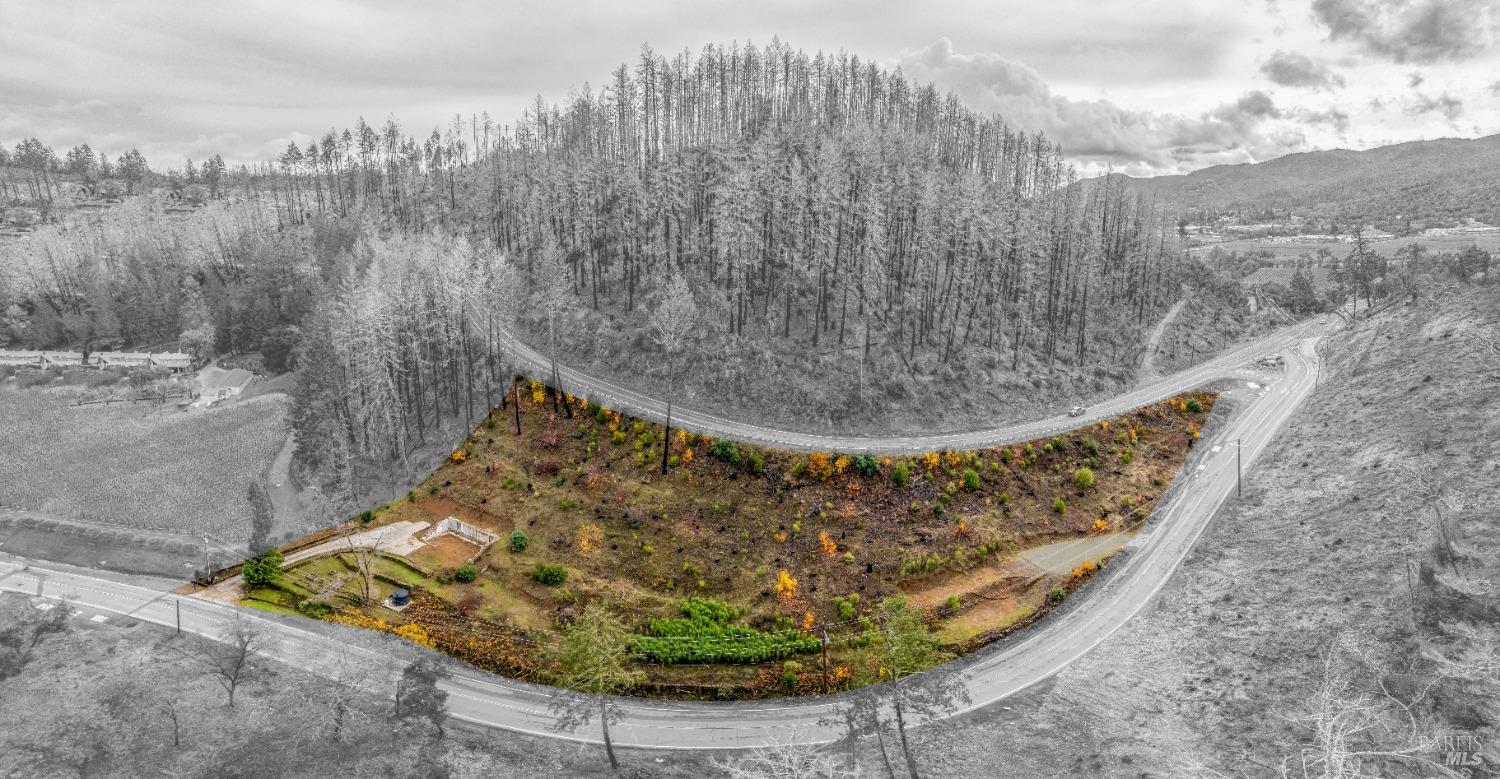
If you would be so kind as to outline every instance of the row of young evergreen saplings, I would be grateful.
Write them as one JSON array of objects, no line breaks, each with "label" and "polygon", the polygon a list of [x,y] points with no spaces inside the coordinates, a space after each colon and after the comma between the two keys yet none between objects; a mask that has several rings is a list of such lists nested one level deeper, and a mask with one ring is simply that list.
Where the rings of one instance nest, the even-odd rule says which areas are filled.
[{"label": "row of young evergreen saplings", "polygon": [[630,645],[631,651],[656,663],[760,663],[784,658],[794,654],[815,652],[822,646],[819,639],[794,627],[765,632],[733,622],[743,614],[739,609],[714,599],[691,597],[680,603],[682,617],[658,618],[649,621],[646,634],[634,637]]}]

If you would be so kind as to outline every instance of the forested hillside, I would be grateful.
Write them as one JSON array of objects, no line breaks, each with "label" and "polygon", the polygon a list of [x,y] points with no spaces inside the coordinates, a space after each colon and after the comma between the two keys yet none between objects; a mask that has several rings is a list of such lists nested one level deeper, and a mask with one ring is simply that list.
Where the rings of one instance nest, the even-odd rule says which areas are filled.
[{"label": "forested hillside", "polygon": [[894,431],[989,424],[1118,390],[1135,376],[1146,333],[1186,291],[1207,284],[1206,271],[1175,246],[1175,218],[1116,184],[1080,189],[1056,144],[966,109],[958,100],[846,55],[813,57],[775,42],[767,47],[715,47],[665,58],[645,48],[634,65],[621,65],[598,92],[587,86],[557,106],[539,100],[512,128],[477,115],[417,141],[393,121],[328,133],[304,147],[291,144],[275,163],[229,171],[207,209],[168,219],[153,200],[83,222],[53,225],[9,246],[3,280],[9,339],[34,346],[183,340],[201,354],[259,350],[300,372],[293,413],[301,468],[338,494],[356,489],[362,465],[409,464],[420,452],[440,451],[498,400],[511,333],[577,367],[708,410],[806,428]]},{"label": "forested hillside", "polygon": [[1500,225],[1500,181],[1493,173],[1500,168],[1500,134],[1471,140],[1450,138],[1404,143],[1361,151],[1339,149],[1288,155],[1261,163],[1216,166],[1181,175],[1136,179],[1114,176],[1128,182],[1132,190],[1154,197],[1178,210],[1212,213],[1237,210],[1258,219],[1260,214],[1284,214],[1289,211],[1329,226],[1355,227],[1372,224],[1400,233],[1409,227],[1452,226],[1465,217]]}]

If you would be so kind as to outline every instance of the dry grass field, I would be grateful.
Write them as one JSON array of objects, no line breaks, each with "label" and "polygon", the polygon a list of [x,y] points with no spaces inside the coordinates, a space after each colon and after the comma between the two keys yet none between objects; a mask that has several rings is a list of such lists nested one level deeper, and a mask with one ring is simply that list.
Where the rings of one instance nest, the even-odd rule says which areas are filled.
[{"label": "dry grass field", "polygon": [[250,480],[259,478],[286,439],[286,397],[264,396],[221,409],[187,412],[145,403],[75,406],[76,389],[14,389],[13,382],[0,385],[0,504],[103,525],[209,535],[229,542],[242,542],[248,531],[249,507],[247,495]]}]

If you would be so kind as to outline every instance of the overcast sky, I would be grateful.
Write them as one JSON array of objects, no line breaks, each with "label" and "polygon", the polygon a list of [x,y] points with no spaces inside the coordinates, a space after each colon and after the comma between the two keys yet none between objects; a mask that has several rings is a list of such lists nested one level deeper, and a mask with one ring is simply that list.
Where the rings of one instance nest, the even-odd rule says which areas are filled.
[{"label": "overcast sky", "polygon": [[970,106],[1055,137],[1087,174],[1112,168],[1135,174],[1182,172],[1218,163],[1255,161],[1318,148],[1359,148],[1444,136],[1474,137],[1500,132],[1500,3],[1490,0],[858,0],[655,1],[579,0],[558,4],[502,2],[363,2],[326,0],[218,2],[7,0],[0,4],[0,145],[34,135],[60,151],[84,141],[113,155],[134,145],[159,169],[217,153],[234,162],[258,161],[363,116],[373,124],[392,114],[417,136],[455,114],[485,112],[507,124],[539,93],[551,103],[586,83],[601,85],[618,62],[633,59],[644,42],[665,53],[731,41],[766,43],[774,36],[808,52],[846,50],[956,91]]}]

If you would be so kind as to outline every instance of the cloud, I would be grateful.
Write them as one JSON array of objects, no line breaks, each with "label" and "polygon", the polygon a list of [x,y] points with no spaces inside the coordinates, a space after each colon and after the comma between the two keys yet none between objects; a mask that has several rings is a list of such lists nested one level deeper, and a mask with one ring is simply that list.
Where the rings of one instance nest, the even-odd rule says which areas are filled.
[{"label": "cloud", "polygon": [[1239,123],[1252,122],[1266,118],[1280,118],[1282,114],[1270,96],[1258,89],[1244,94],[1234,104],[1222,106],[1214,111],[1214,115],[1227,121]]},{"label": "cloud", "polygon": [[1498,80],[1489,84],[1488,90],[1492,96],[1500,97],[1500,80]]},{"label": "cloud", "polygon": [[1438,96],[1418,95],[1404,104],[1403,110],[1407,115],[1415,117],[1435,113],[1440,113],[1450,122],[1456,122],[1464,113],[1464,104],[1462,100],[1445,92]]},{"label": "cloud", "polygon": [[1425,81],[1425,77],[1420,72],[1414,71],[1408,76],[1408,86],[1413,89],[1420,87]]},{"label": "cloud", "polygon": [[1278,85],[1283,86],[1333,90],[1345,87],[1345,82],[1343,77],[1332,71],[1326,64],[1299,53],[1277,50],[1259,69],[1269,80]]},{"label": "cloud", "polygon": [[1254,90],[1198,116],[1127,109],[1105,99],[1075,99],[1056,94],[1034,69],[1024,63],[987,53],[957,53],[946,37],[918,51],[906,52],[898,61],[903,72],[920,83],[930,82],[954,91],[970,108],[995,113],[1014,126],[1031,131],[1041,131],[1063,146],[1065,153],[1085,170],[1096,171],[1108,166],[1134,173],[1179,172],[1209,165],[1263,160],[1306,148],[1306,139],[1296,128],[1267,129],[1267,123],[1285,116],[1269,94]]},{"label": "cloud", "polygon": [[1336,107],[1329,107],[1320,111],[1305,109],[1296,110],[1293,114],[1295,119],[1309,125],[1325,125],[1331,127],[1341,134],[1345,133],[1350,129],[1351,119],[1348,113]]},{"label": "cloud", "polygon": [[1472,59],[1492,48],[1500,31],[1500,13],[1496,10],[1494,0],[1312,0],[1313,17],[1328,29],[1331,40],[1347,40],[1356,44],[1368,53],[1400,63],[1429,63]]}]

